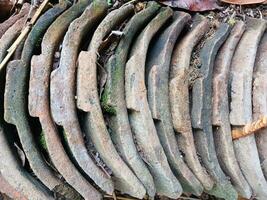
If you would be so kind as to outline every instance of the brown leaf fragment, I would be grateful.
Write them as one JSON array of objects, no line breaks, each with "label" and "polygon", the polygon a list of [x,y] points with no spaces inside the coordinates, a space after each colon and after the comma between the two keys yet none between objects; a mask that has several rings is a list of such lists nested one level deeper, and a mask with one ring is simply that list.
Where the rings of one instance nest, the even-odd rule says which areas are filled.
[{"label": "brown leaf fragment", "polygon": [[267,1],[265,0],[221,0],[222,2],[241,5],[255,4],[264,3],[264,4],[267,3]]},{"label": "brown leaf fragment", "polygon": [[159,0],[159,2],[165,5],[175,8],[181,8],[192,11],[203,11],[219,9],[221,7],[216,3],[219,1],[215,0]]}]

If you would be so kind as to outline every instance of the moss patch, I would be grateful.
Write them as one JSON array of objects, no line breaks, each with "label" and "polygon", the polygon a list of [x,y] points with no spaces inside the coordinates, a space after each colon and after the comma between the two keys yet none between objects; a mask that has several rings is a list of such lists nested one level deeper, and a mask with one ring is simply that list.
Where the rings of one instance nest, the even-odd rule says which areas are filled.
[{"label": "moss patch", "polygon": [[109,94],[108,94],[107,90],[104,90],[104,92],[101,98],[101,106],[104,112],[105,112],[112,115],[116,115],[116,110],[112,105],[111,107],[108,103],[108,98]]},{"label": "moss patch", "polygon": [[45,138],[44,132],[42,131],[39,138],[39,142],[42,148],[46,151],[48,151],[47,144]]}]

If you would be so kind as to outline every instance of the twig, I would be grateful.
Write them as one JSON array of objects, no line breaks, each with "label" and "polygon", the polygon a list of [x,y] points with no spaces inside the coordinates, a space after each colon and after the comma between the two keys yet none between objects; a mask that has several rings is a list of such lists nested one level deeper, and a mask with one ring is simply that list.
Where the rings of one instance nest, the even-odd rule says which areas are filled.
[{"label": "twig", "polygon": [[263,116],[265,117],[262,117],[258,120],[252,123],[246,125],[242,128],[237,128],[233,130],[232,131],[232,137],[233,139],[237,139],[252,134],[261,129],[267,127],[267,116]]},{"label": "twig", "polygon": [[[262,13],[259,8],[255,9],[259,12],[260,18],[261,19],[263,19],[263,17]],[[267,1],[266,0],[266,2],[267,2]]]},{"label": "twig", "polygon": [[15,51],[21,42],[27,35],[31,29],[32,27],[36,22],[39,17],[43,11],[43,10],[47,4],[48,4],[49,0],[44,0],[28,24],[23,30],[20,34],[19,36],[12,45],[7,51],[8,51],[8,53],[0,64],[0,71],[2,70],[12,56]]},{"label": "twig", "polygon": [[33,24],[31,25],[35,24],[35,23],[43,11],[46,6],[49,2],[49,0],[44,0],[36,12],[32,18],[30,22],[30,24]]},{"label": "twig", "polygon": [[117,200],[117,198],[115,192],[113,192],[113,199],[116,200]]}]

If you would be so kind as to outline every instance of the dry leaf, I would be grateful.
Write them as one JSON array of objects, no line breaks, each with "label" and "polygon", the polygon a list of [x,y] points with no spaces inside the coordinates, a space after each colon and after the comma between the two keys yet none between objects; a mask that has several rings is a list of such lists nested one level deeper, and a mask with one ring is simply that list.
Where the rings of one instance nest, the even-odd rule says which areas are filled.
[{"label": "dry leaf", "polygon": [[267,3],[267,1],[265,0],[220,0],[223,2],[228,3],[241,5],[256,4],[263,3]]},{"label": "dry leaf", "polygon": [[0,22],[10,15],[11,9],[13,8],[14,2],[13,0],[0,0]]},{"label": "dry leaf", "polygon": [[181,8],[192,11],[203,11],[219,9],[220,8],[218,4],[217,5],[217,0],[159,0],[159,2],[165,5],[176,8]]}]

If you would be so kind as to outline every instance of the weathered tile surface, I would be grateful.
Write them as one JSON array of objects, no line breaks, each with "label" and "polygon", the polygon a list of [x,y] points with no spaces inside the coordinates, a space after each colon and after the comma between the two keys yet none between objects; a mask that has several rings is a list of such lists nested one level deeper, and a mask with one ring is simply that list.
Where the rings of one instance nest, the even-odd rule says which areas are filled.
[{"label": "weathered tile surface", "polygon": [[[84,10],[81,16],[73,21],[70,25],[63,41],[60,62],[59,67],[51,72],[50,91],[50,97],[51,109],[53,118],[57,124],[63,126],[67,141],[72,153],[77,161],[91,178],[99,185],[107,190],[108,187],[112,187],[112,183],[110,179],[93,161],[87,151],[83,138],[83,134],[81,130],[76,111],[75,96],[75,87],[76,63],[80,47],[82,40],[90,30],[95,28],[95,27],[104,16],[107,10],[107,6],[106,2],[100,1],[96,1],[85,7],[90,3],[87,1],[80,1],[80,9],[79,6],[75,8],[77,16],[80,11]],[[90,198],[101,199],[101,195],[95,188],[91,186],[90,191]],[[87,195],[85,198],[89,198]]]},{"label": "weathered tile surface", "polygon": [[[265,116],[267,115],[267,78],[266,80],[267,74],[267,35],[265,32],[264,36],[261,41],[258,50],[258,54],[256,58],[255,69],[253,77],[254,78],[253,85],[253,119],[256,120],[260,117]],[[267,143],[267,130],[266,128],[262,130],[261,130],[255,135],[256,139],[259,156],[261,162],[261,166],[263,170],[266,179],[267,177],[267,151],[266,147]]]},{"label": "weathered tile surface", "polygon": [[10,147],[8,143],[7,138],[6,132],[4,132],[2,121],[2,119],[1,118],[0,127],[0,147],[1,145],[0,154],[0,167],[1,175],[14,189],[20,193],[20,195],[18,194],[14,194],[13,198],[16,195],[19,195],[16,197],[22,197],[22,200],[25,196],[28,200],[30,198],[34,200],[46,199],[50,199],[52,200],[52,196],[51,195],[40,183],[35,180],[31,176],[26,170],[22,168],[22,166],[18,163],[17,156],[14,152]]},{"label": "weathered tile surface", "polygon": [[[45,34],[42,46],[42,54],[38,56],[34,56],[32,60],[29,96],[29,110],[31,115],[35,117],[39,117],[43,130],[49,154],[54,165],[59,172],[69,184],[73,187],[83,196],[87,198],[90,194],[90,184],[82,175],[69,158],[61,142],[57,128],[55,125],[51,116],[49,97],[49,89],[50,73],[52,70],[53,56],[68,26],[81,12],[77,6],[74,6],[64,13],[53,23]],[[97,177],[97,179],[93,179],[98,186],[104,191],[109,194],[113,194],[114,187],[111,181],[104,176],[102,181],[100,177]],[[87,171],[90,176],[91,171],[86,162],[81,162],[79,159],[78,163],[86,173]],[[69,143],[73,142],[75,138],[70,138]],[[72,155],[77,156],[78,152]],[[109,184],[100,184],[106,182]],[[60,25],[61,29],[57,29]],[[80,144],[84,144],[82,140]],[[98,181],[99,178],[101,181]]]},{"label": "weathered tile surface", "polygon": [[178,36],[186,23],[190,20],[190,16],[187,14],[182,12],[180,13],[176,13],[171,24],[162,32],[152,44],[148,54],[146,72],[147,70],[148,99],[150,108],[161,143],[164,149],[170,165],[174,173],[180,182],[185,192],[189,192],[198,195],[202,193],[203,189],[202,185],[184,162],[179,151],[172,124],[168,93],[169,68],[171,59],[171,54]]},{"label": "weathered tile surface", "polygon": [[[136,31],[138,30],[138,24],[135,24],[135,28],[132,27],[134,21],[140,21],[140,25],[145,22],[145,18],[140,19],[140,14],[138,14],[125,26],[127,27],[123,30],[124,34],[115,53],[116,61],[114,68],[116,64],[116,74],[112,71],[108,71],[108,83],[113,84],[114,74],[116,79],[115,85],[112,86],[112,92],[107,98],[111,98],[116,114],[108,119],[108,124],[112,130],[112,138],[123,159],[128,165],[143,184],[147,190],[147,192],[151,197],[155,196],[155,189],[153,179],[150,173],[138,153],[134,143],[128,119],[124,96],[124,73],[123,71],[129,46],[131,43],[131,39]],[[88,113],[86,116],[88,122],[91,135],[95,134],[97,136],[90,136],[93,137],[101,137],[111,141],[108,137],[109,133],[106,127],[101,108],[100,103],[97,85],[97,51],[103,39],[111,30],[116,24],[120,24],[128,16],[133,13],[133,6],[126,6],[110,13],[102,22],[98,27],[93,36],[88,49],[88,52],[82,52],[79,57],[78,78],[78,106]],[[136,179],[131,179],[132,175],[128,173],[127,177],[121,173],[121,169],[124,164],[120,160],[113,148],[111,149],[106,149],[113,158],[112,160],[107,160],[106,164],[111,168],[115,176],[115,180],[119,187],[125,187],[125,192],[129,191],[130,192],[140,193],[143,191],[134,191],[133,189],[127,190],[137,184],[136,189],[140,188],[139,183]],[[148,14],[148,18],[157,10],[159,6],[154,6]],[[107,148],[107,145],[103,146],[101,148]],[[112,156],[111,155],[112,150],[115,154]],[[121,184],[125,184],[125,186],[120,186]],[[114,159],[117,156],[117,160]]]},{"label": "weathered tile surface", "polygon": [[[258,45],[266,28],[266,21],[258,19],[253,19],[249,18],[247,22],[247,28],[240,41],[234,55],[231,66],[230,82],[231,86],[231,104],[230,121],[234,129],[246,124],[252,122],[252,80],[255,61]],[[261,168],[258,152],[254,135],[250,135],[245,137],[234,140],[234,146],[238,162],[244,175],[251,187],[254,195],[259,199],[266,199],[267,195],[267,184]]]},{"label": "weathered tile surface", "polygon": [[238,21],[234,26],[229,36],[224,44],[221,48],[216,57],[214,68],[213,81],[213,91],[212,95],[213,105],[212,121],[214,128],[213,130],[215,146],[219,162],[221,166],[224,171],[231,179],[231,181],[238,192],[242,196],[246,198],[250,198],[252,194],[250,187],[243,175],[237,162],[234,151],[231,133],[231,128],[229,118],[228,84],[230,67],[233,55],[236,48],[245,29],[245,23]]},{"label": "weathered tile surface", "polygon": [[[15,60],[10,62],[7,67],[6,81],[5,96],[5,119],[7,122],[15,125],[17,129],[21,144],[31,167],[34,173],[40,180],[45,185],[52,191],[57,185],[63,184],[59,178],[55,176],[54,171],[48,166],[36,144],[29,117],[28,116],[27,93],[28,95],[28,84],[30,69],[30,61],[35,47],[38,43],[40,37],[42,37],[45,32],[50,25],[58,15],[66,9],[66,5],[62,6],[53,8],[45,13],[36,23],[29,34],[25,42],[22,53],[22,60]],[[24,20],[22,25],[25,23]]]},{"label": "weathered tile surface", "polygon": [[[233,131],[239,130],[252,121],[266,115],[266,41],[266,21],[247,18],[244,22],[237,22],[232,29],[226,24],[220,24],[198,15],[191,22],[190,15],[183,12],[174,12],[169,7],[160,9],[160,5],[154,2],[136,4],[128,3],[117,9],[109,9],[106,1],[81,0],[74,3],[63,1],[44,11],[25,39],[18,46],[11,62],[0,73],[0,191],[16,199],[52,199],[52,191],[55,198],[73,196],[90,200],[103,199],[102,193],[112,195],[115,188],[120,193],[130,195],[137,198],[160,196],[160,197],[178,198],[182,192],[200,196],[203,191],[221,198],[232,200],[237,199],[237,192],[242,196],[248,198],[252,196],[260,200],[267,198],[266,170],[266,129],[261,129],[255,136],[251,135],[232,141]],[[7,54],[8,50],[25,25],[29,4],[25,3],[21,12],[0,24],[0,62]],[[42,139],[36,140],[40,133],[35,133],[36,127],[42,128]],[[26,164],[21,165],[19,159],[23,159],[22,150],[25,154]],[[21,150],[12,147],[15,141]],[[7,122],[16,126],[10,126],[3,121],[4,115]],[[40,146],[45,147],[42,152]]]},{"label": "weathered tile surface", "polygon": [[20,200],[27,200],[26,196],[25,196],[20,192],[13,187],[13,186],[8,183],[4,177],[0,174],[0,191],[3,195],[4,194],[13,199]]},{"label": "weathered tile surface", "polygon": [[184,159],[189,167],[202,184],[205,190],[209,190],[213,188],[214,182],[208,174],[205,168],[201,166],[196,151],[191,124],[190,110],[189,105],[189,96],[190,62],[191,56],[194,46],[198,44],[201,39],[208,30],[209,26],[208,20],[198,14],[194,19],[191,30],[190,32],[186,33],[185,37],[180,40],[177,44],[172,55],[172,60],[170,68],[169,92],[170,104],[173,126],[177,134],[177,138],[178,146],[185,155]]},{"label": "weathered tile surface", "polygon": [[[28,14],[30,8],[30,4],[28,3],[24,3],[19,13],[15,15],[12,16],[5,21],[1,23],[0,24],[0,39],[8,29],[20,19],[24,17]],[[26,20],[25,18],[24,23]]]},{"label": "weathered tile surface", "polygon": [[195,80],[192,91],[192,109],[191,111],[192,125],[194,129],[194,135],[196,146],[204,165],[212,177],[215,181],[215,185],[212,190],[208,190],[209,193],[221,198],[229,199],[237,199],[237,193],[224,173],[221,168],[218,161],[215,149],[214,142],[212,126],[212,79],[213,69],[215,57],[219,49],[226,39],[229,34],[230,30],[230,26],[226,24],[220,24],[219,28],[215,32],[213,36],[207,40],[200,52],[200,59],[201,65],[200,72],[201,74],[199,78]]},{"label": "weathered tile surface", "polygon": [[0,62],[4,59],[8,52],[7,52],[9,48],[20,33],[24,25],[26,18],[26,16],[25,16],[20,19],[8,29],[2,37],[1,36],[0,43]]},{"label": "weathered tile surface", "polygon": [[145,68],[146,56],[149,45],[152,38],[172,15],[169,9],[161,12],[151,21],[137,38],[131,50],[130,56],[125,68],[125,89],[126,103],[129,110],[128,114],[132,131],[135,136],[137,144],[140,149],[154,179],[156,188],[158,194],[166,196],[170,198],[178,198],[182,191],[180,184],[172,172],[168,163],[167,158],[160,143],[149,107],[147,97],[147,91],[145,83]]}]

